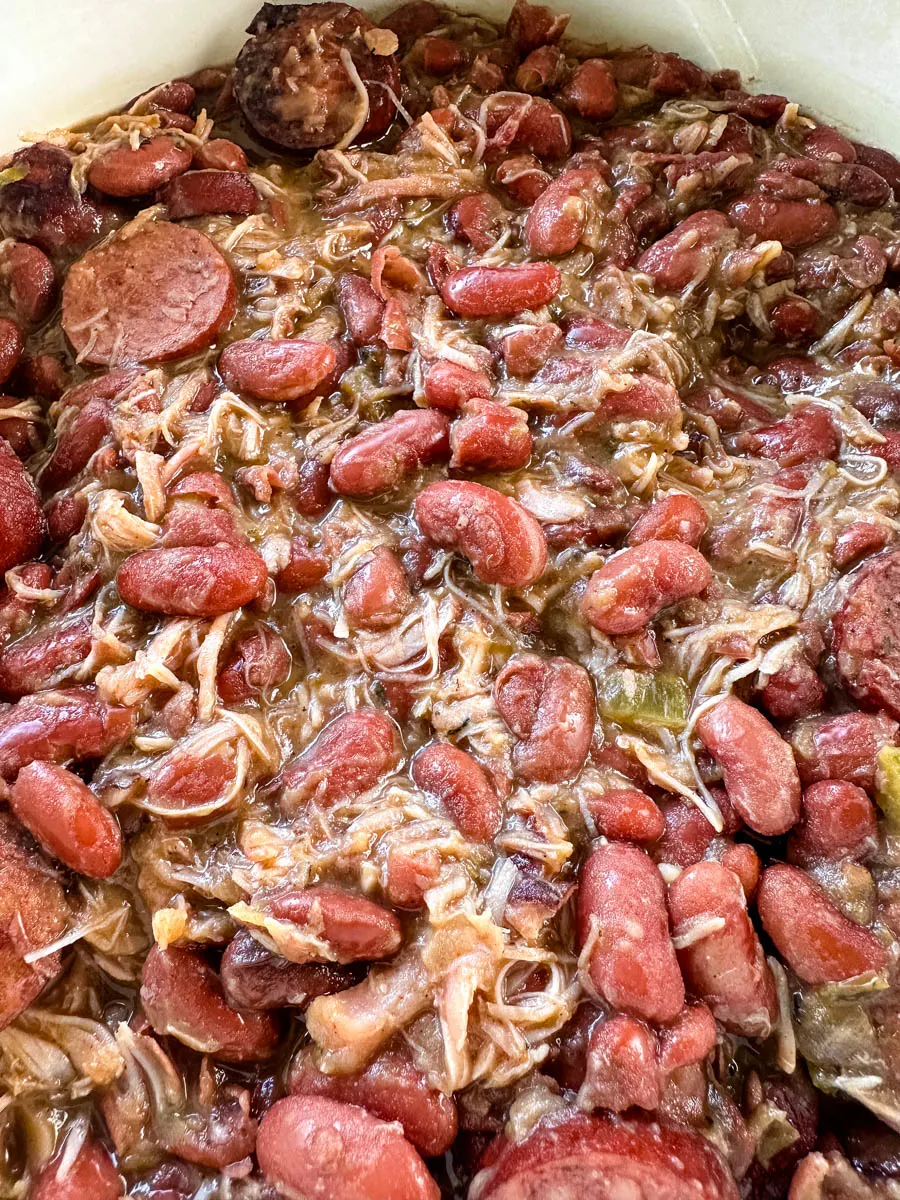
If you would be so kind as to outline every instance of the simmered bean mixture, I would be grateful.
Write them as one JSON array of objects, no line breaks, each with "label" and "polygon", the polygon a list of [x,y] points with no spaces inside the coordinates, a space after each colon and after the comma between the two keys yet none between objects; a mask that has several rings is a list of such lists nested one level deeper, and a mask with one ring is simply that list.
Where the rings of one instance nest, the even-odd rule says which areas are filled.
[{"label": "simmered bean mixture", "polygon": [[344,4],[264,5],[234,66],[158,85],[108,116],[25,145],[0,166],[0,563],[6,579],[0,602],[0,1198],[48,1200],[865,1200],[900,1196],[900,466],[900,161],[818,122],[782,96],[749,94],[734,71],[707,72],[673,54],[566,41],[566,16],[518,0],[504,28],[415,0],[375,20]]}]

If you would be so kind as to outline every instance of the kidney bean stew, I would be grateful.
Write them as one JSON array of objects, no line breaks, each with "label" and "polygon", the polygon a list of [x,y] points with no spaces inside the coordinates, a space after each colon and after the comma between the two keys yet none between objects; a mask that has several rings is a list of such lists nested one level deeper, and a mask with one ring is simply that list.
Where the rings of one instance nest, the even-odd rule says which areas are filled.
[{"label": "kidney bean stew", "polygon": [[735,71],[707,71],[673,54],[566,41],[566,15],[518,0],[504,27],[413,0],[375,20],[344,3],[264,5],[234,65],[157,85],[115,112],[18,149],[0,167],[0,557],[6,585],[0,600],[0,1198],[43,1200],[722,1200],[866,1200],[900,1193],[900,161],[814,120],[784,96],[748,94]]}]

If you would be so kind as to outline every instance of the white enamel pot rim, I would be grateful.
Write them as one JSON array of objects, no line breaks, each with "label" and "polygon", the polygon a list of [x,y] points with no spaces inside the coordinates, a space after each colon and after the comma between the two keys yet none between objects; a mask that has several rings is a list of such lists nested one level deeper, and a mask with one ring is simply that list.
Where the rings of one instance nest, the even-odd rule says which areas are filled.
[{"label": "white enamel pot rim", "polygon": [[[900,86],[897,82],[897,64],[900,59],[900,0],[626,0],[556,0],[555,6],[572,12],[571,32],[580,38],[616,45],[646,44],[680,53],[709,68],[738,68],[754,90],[781,92],[860,139],[900,153]],[[2,0],[3,28],[0,55],[0,152],[14,149],[21,134],[36,134],[107,110],[157,82],[232,58],[244,39],[243,31],[259,5],[256,0],[154,0],[149,5],[133,0]],[[502,20],[511,4],[502,0],[457,1],[457,6]],[[390,6],[381,1],[358,5],[381,13]]]}]

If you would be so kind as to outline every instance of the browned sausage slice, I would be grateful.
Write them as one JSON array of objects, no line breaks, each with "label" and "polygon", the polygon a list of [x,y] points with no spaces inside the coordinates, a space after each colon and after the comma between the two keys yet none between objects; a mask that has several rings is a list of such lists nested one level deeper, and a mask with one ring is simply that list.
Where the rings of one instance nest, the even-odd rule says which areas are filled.
[{"label": "browned sausage slice", "polygon": [[126,225],[111,241],[87,252],[70,270],[63,291],[62,325],[80,360],[109,366],[179,358],[209,346],[234,315],[236,290],[230,266],[214,244],[196,230],[163,222]]},{"label": "browned sausage slice", "polygon": [[394,98],[400,91],[400,67],[393,52],[398,44],[395,34],[378,28],[358,9],[342,3],[267,5],[262,7],[248,30],[252,35],[237,58],[234,73],[235,96],[249,125],[264,139],[294,150],[370,141],[385,133],[395,115]]}]

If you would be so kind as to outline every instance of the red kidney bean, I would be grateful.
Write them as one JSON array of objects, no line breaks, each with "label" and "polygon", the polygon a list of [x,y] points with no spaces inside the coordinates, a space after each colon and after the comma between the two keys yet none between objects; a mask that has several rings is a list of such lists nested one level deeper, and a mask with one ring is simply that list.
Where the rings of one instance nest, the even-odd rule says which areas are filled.
[{"label": "red kidney bean", "polygon": [[401,754],[396,726],[386,715],[375,710],[363,709],[338,717],[326,726],[309,748],[285,767],[282,777],[281,807],[289,817],[294,815],[301,806],[311,801],[329,808],[340,801],[351,801],[376,785],[399,766]]},{"label": "red kidney bean", "polygon": [[591,1031],[588,1046],[586,1076],[579,1095],[579,1107],[587,1111],[600,1108],[619,1113],[634,1106],[653,1111],[660,1105],[660,1083],[654,1038],[645,1023],[619,1013],[604,1021],[597,1022]]},{"label": "red kidney bean", "polygon": [[448,211],[445,219],[447,227],[459,240],[469,243],[480,254],[487,252],[498,239],[507,220],[507,214],[497,198],[487,191],[468,195],[455,202]]},{"label": "red kidney bean", "polygon": [[425,397],[429,406],[448,412],[457,412],[471,399],[490,399],[493,389],[490,377],[483,371],[470,369],[446,360],[439,360],[430,367],[425,377],[424,386]]},{"label": "red kidney bean", "polygon": [[750,1037],[767,1037],[777,1018],[778,1002],[774,979],[747,912],[747,903],[739,878],[717,861],[706,861],[691,866],[675,879],[669,888],[669,906],[680,965],[689,990],[708,1004],[714,1016],[731,1032]]},{"label": "red kidney bean", "polygon": [[616,84],[607,64],[602,59],[594,58],[581,62],[561,92],[562,99],[575,110],[579,116],[588,121],[605,121],[614,115],[618,106],[618,100]]},{"label": "red kidney bean", "polygon": [[525,154],[507,158],[497,166],[494,176],[495,183],[502,188],[517,202],[524,205],[532,205],[551,182],[551,178],[534,155]]},{"label": "red kidney bean", "polygon": [[341,991],[357,982],[356,969],[329,963],[295,963],[267,950],[248,932],[241,930],[230,941],[221,960],[220,975],[224,995],[229,1006],[236,1009],[266,1010],[287,1007],[306,1008],[313,998]]},{"label": "red kidney bean", "polygon": [[646,512],[636,522],[629,533],[625,543],[630,546],[639,545],[651,540],[678,541],[694,547],[698,545],[709,524],[709,519],[703,507],[691,496],[679,493],[672,493],[654,501]]},{"label": "red kidney bean", "polygon": [[859,786],[839,780],[823,780],[808,787],[803,796],[803,821],[792,836],[790,847],[792,860],[803,866],[820,859],[839,860],[847,856],[857,859],[864,858],[874,850],[877,837],[877,815],[873,803]]},{"label": "red kidney bean", "polygon": [[362,1071],[340,1075],[326,1074],[317,1067],[314,1056],[308,1046],[297,1051],[290,1068],[289,1089],[293,1095],[324,1097],[341,1103],[358,1105],[380,1120],[399,1122],[407,1139],[428,1159],[445,1154],[456,1137],[458,1124],[455,1100],[429,1084],[426,1076],[416,1068],[407,1054],[401,1051],[386,1051]]},{"label": "red kidney bean", "polygon": [[214,138],[205,142],[194,152],[193,163],[196,168],[232,172],[245,172],[249,169],[246,155],[242,148],[230,140],[221,138]]},{"label": "red kidney bean", "polygon": [[542,46],[558,43],[569,22],[569,16],[548,7],[530,3],[526,0],[516,0],[505,27],[505,35],[521,55],[525,55]]},{"label": "red kidney bean", "polygon": [[657,241],[642,253],[636,264],[637,270],[651,275],[658,286],[670,290],[681,290],[693,281],[701,279],[709,272],[731,226],[727,216],[716,210],[702,210],[681,221],[672,231]]},{"label": "red kidney bean", "polygon": [[530,254],[543,258],[555,257],[569,253],[577,247],[584,233],[592,208],[596,208],[600,196],[609,190],[600,172],[595,168],[567,169],[544,190],[533,206],[525,222],[524,235],[526,246]]},{"label": "red kidney bean", "polygon": [[[178,79],[165,82],[147,92],[133,98],[123,109],[131,109],[140,99],[141,105],[140,111],[155,112],[161,110],[166,110],[181,114],[187,113],[195,103],[197,90],[203,90],[195,87],[187,79]],[[220,84],[213,84],[217,89]]]},{"label": "red kidney bean", "polygon": [[881,746],[897,741],[898,723],[882,713],[876,715],[857,712],[849,712],[831,717],[821,716],[801,722],[791,731],[790,738],[804,787],[823,780],[842,780],[872,791],[875,785],[876,759]]},{"label": "red kidney bean", "polygon": [[704,557],[694,548],[681,542],[652,540],[629,548],[614,556],[591,576],[582,603],[582,611],[589,622],[604,633],[623,634],[639,632],[664,608],[682,599],[702,593],[712,580],[712,572]]},{"label": "red kidney bean", "polygon": [[500,471],[514,471],[527,465],[531,457],[533,443],[526,414],[521,410],[486,399],[474,399],[467,403],[464,413],[452,425],[450,430],[451,462],[451,469],[479,472]]},{"label": "red kidney bean", "polygon": [[740,452],[775,460],[784,468],[808,462],[815,462],[835,458],[839,451],[841,442],[840,435],[828,411],[818,405],[810,405],[765,428],[739,435],[736,445]]},{"label": "red kidney bean", "polygon": [[692,1004],[684,1009],[671,1025],[659,1031],[659,1066],[662,1073],[667,1074],[684,1067],[703,1062],[713,1050],[716,1044],[718,1033],[714,1017],[705,1004]]},{"label": "red kidney bean", "polygon": [[[82,471],[107,437],[110,430],[111,416],[118,398],[124,396],[130,387],[140,377],[140,371],[133,369],[120,369],[86,381],[67,392],[63,398],[63,417],[57,427],[57,442],[50,459],[40,474],[40,484],[45,491],[52,491],[62,487]],[[74,419],[64,424],[64,414],[70,410],[74,410]]]},{"label": "red kidney bean", "polygon": [[523,1141],[505,1143],[471,1187],[468,1200],[537,1200],[537,1196],[555,1200],[605,1200],[619,1195],[641,1200],[738,1200],[738,1191],[731,1172],[710,1142],[692,1131],[613,1115],[573,1116],[569,1110],[539,1123]]},{"label": "red kidney bean", "polygon": [[17,697],[38,691],[50,685],[55,678],[83,661],[90,652],[92,644],[91,620],[89,616],[79,615],[64,621],[53,622],[0,649],[0,690],[7,695]]},{"label": "red kidney bean", "polygon": [[305,591],[315,586],[323,580],[328,570],[328,561],[322,553],[311,549],[303,537],[293,537],[290,544],[290,559],[275,578],[277,586],[284,591],[291,592]]},{"label": "red kidney bean", "polygon": [[100,191],[116,197],[134,197],[152,192],[188,169],[191,164],[191,152],[177,145],[171,138],[161,135],[144,142],[136,150],[126,144],[117,145],[94,159],[88,171],[88,181]]},{"label": "red kidney bean", "polygon": [[214,471],[202,471],[189,474],[167,488],[167,494],[171,497],[191,497],[207,501],[214,507],[218,506],[228,510],[234,508],[235,504],[232,488],[222,475]]},{"label": "red kidney bean", "polygon": [[429,33],[444,22],[442,11],[429,0],[408,0],[382,18],[382,26],[390,29],[396,33],[400,42],[401,48],[405,49],[420,36]]},{"label": "red kidney bean", "polygon": [[663,814],[651,798],[636,788],[627,787],[613,788],[603,791],[592,791],[586,796],[585,804],[597,827],[598,833],[612,840],[632,841],[640,843],[657,841],[664,834],[665,824]]},{"label": "red kidney bean", "polygon": [[777,341],[788,344],[810,342],[815,338],[819,322],[819,313],[812,304],[798,296],[787,296],[774,303],[769,314],[773,335]]},{"label": "red kidney bean", "polygon": [[768,712],[779,721],[789,721],[808,716],[823,708],[826,697],[826,689],[815,669],[805,658],[798,654],[781,667],[770,677],[759,694]]},{"label": "red kidney bean", "polygon": [[173,220],[216,214],[249,215],[260,211],[261,203],[260,196],[247,174],[239,170],[205,169],[188,171],[174,179],[166,186],[161,195],[162,202],[166,204],[168,219]]},{"label": "red kidney bean", "polygon": [[21,377],[23,390],[29,394],[51,401],[59,399],[69,383],[69,374],[62,362],[51,354],[28,354],[23,357],[17,369],[17,376]]},{"label": "red kidney bean", "polygon": [[729,696],[702,714],[696,724],[696,732],[706,749],[719,763],[730,802],[750,827],[767,837],[782,834],[796,823],[800,815],[801,796],[799,776],[791,748],[761,713],[734,696]]},{"label": "red kidney bean", "polygon": [[23,960],[30,951],[42,949],[61,936],[69,924],[70,914],[63,889],[47,860],[8,812],[0,809],[0,877],[4,881],[0,896],[0,927],[4,931],[0,943],[0,1029],[4,1028],[39,995],[44,986],[60,973],[61,957],[58,951],[41,957],[31,965]]},{"label": "red kidney bean", "polygon": [[[715,832],[706,817],[693,805],[680,801],[663,801],[660,806],[665,824],[664,832],[660,841],[652,850],[656,861],[686,867],[703,860],[715,836]],[[723,819],[728,821],[723,810]]]},{"label": "red kidney bean", "polygon": [[440,77],[452,75],[463,69],[469,63],[470,53],[466,46],[444,37],[427,37],[422,42],[422,61],[425,74]]},{"label": "red kidney bean", "polygon": [[0,317],[0,386],[7,381],[21,358],[24,348],[24,337],[15,322],[5,317]]},{"label": "red kidney bean", "polygon": [[597,349],[602,350],[623,348],[630,339],[632,331],[615,325],[608,321],[585,313],[568,313],[561,321],[565,334],[566,344],[572,347]]},{"label": "red kidney bean", "polygon": [[487,773],[471,755],[449,743],[435,742],[421,750],[412,760],[411,775],[417,786],[437,797],[464,836],[477,841],[490,842],[499,831],[503,818],[502,804],[496,790]]},{"label": "red kidney bean", "polygon": [[512,316],[527,310],[537,309],[549,303],[559,291],[561,279],[558,269],[551,263],[523,263],[495,267],[483,266],[464,267],[451,273],[441,286],[441,294],[447,307],[460,316],[467,318],[484,318]]},{"label": "red kidney bean", "polygon": [[202,823],[210,815],[209,811],[199,811],[215,806],[234,780],[236,769],[233,759],[225,753],[210,753],[200,756],[190,748],[177,748],[156,765],[148,781],[147,799],[157,813],[175,825]]},{"label": "red kidney bean", "polygon": [[371,345],[379,339],[384,316],[385,302],[378,296],[369,280],[359,275],[346,272],[338,278],[338,304],[349,335],[354,344],[358,346]]},{"label": "red kidney bean", "polygon": [[[234,1085],[225,1085],[215,1089],[211,1097],[204,1096],[197,1108],[178,1114],[181,1119],[165,1130],[164,1146],[167,1151],[187,1163],[193,1163],[220,1171],[247,1160],[255,1148],[257,1123],[251,1112],[251,1092]],[[181,1194],[171,1195],[152,1192],[153,1200],[181,1200]]]},{"label": "red kidney bean", "polygon": [[442,412],[418,409],[401,411],[344,442],[332,460],[330,471],[330,485],[339,495],[368,498],[393,490],[423,466],[447,456],[449,452],[449,421]]},{"label": "red kidney bean", "polygon": [[73,870],[95,878],[106,878],[116,872],[122,860],[122,837],[116,818],[102,806],[92,791],[74,774],[60,766],[46,762],[31,762],[20,771],[11,790],[10,806],[15,814],[47,852]]},{"label": "red kidney bean", "polygon": [[710,844],[707,857],[719,863],[738,877],[745,895],[749,901],[756,895],[761,869],[760,859],[755,850],[748,843],[736,843],[726,837],[716,837]]},{"label": "red kidney bean", "polygon": [[[56,275],[50,259],[37,247],[24,242],[13,242],[6,251],[0,269],[8,282],[11,302],[16,320],[25,324],[41,323],[51,313],[56,297]],[[0,361],[4,357],[0,348]]]},{"label": "red kidney bean", "polygon": [[22,767],[35,760],[54,762],[100,758],[131,736],[136,724],[136,713],[131,709],[107,704],[99,699],[92,688],[79,687],[42,692],[20,699],[16,704],[0,713],[0,776],[11,780]]},{"label": "red kidney bean", "polygon": [[309,1200],[439,1200],[440,1192],[419,1155],[394,1123],[384,1122],[369,1114],[364,1108],[317,1096],[290,1096],[275,1103],[262,1118],[257,1141],[257,1158],[264,1177],[286,1194],[302,1195]]},{"label": "red kidney bean", "polygon": [[781,956],[800,979],[814,985],[843,980],[871,971],[880,971],[887,963],[887,952],[876,936],[868,929],[851,921],[840,913],[822,889],[800,869],[782,864],[776,864],[763,871],[757,898],[757,907],[763,924]]},{"label": "red kidney bean", "polygon": [[263,593],[268,579],[266,564],[257,551],[249,546],[219,544],[210,546],[185,546],[147,550],[134,554],[123,563],[115,577],[121,600],[137,609],[171,615],[210,617],[233,611],[251,602]]},{"label": "red kidney bean", "polygon": [[504,336],[500,343],[500,350],[508,375],[520,378],[531,378],[540,370],[561,346],[563,339],[562,331],[555,323],[548,323],[517,330]]},{"label": "red kidney bean", "polygon": [[267,689],[280,686],[289,677],[292,663],[292,658],[285,641],[268,626],[244,633],[235,641],[225,665],[218,676],[217,687],[220,699],[225,704],[237,704],[251,699]]},{"label": "red kidney bean", "polygon": [[193,1049],[231,1063],[253,1062],[269,1058],[278,1047],[280,1027],[268,1013],[232,1010],[225,1001],[219,978],[198,950],[174,947],[164,949],[154,945],[144,962],[140,995],[144,1013],[155,1032],[163,1036],[172,1036]]},{"label": "red kidney bean", "polygon": [[209,547],[224,544],[246,547],[248,543],[246,536],[237,526],[233,509],[216,509],[189,502],[176,502],[164,519],[159,543],[163,547]]},{"label": "red kidney bean", "polygon": [[19,459],[6,442],[0,439],[0,572],[4,572],[37,555],[46,534],[46,523],[34,483]]},{"label": "red kidney bean", "polygon": [[516,88],[523,92],[535,94],[551,87],[558,82],[565,68],[565,58],[556,46],[542,46],[533,51],[525,57],[515,73]]},{"label": "red kidney bean", "polygon": [[770,198],[761,192],[740,197],[728,204],[728,215],[742,233],[779,241],[788,249],[796,249],[814,244],[835,233],[838,227],[838,217],[832,206],[819,200],[794,200]]},{"label": "red kidney bean", "polygon": [[364,557],[342,590],[342,600],[345,612],[354,627],[366,629],[384,629],[396,624],[411,603],[411,594],[405,573],[395,553],[386,546],[379,546]]},{"label": "red kidney bean", "polygon": [[856,155],[856,161],[880,174],[890,185],[895,195],[900,194],[900,161],[893,155],[886,151],[857,142],[852,142]]},{"label": "red kidney bean", "polygon": [[454,480],[430,484],[415,500],[415,514],[422,534],[437,547],[459,551],[468,559],[474,573],[483,583],[522,588],[530,586],[540,577],[546,564],[546,543],[538,522],[517,502],[492,489],[479,484]]},{"label": "red kidney bean", "polygon": [[327,343],[297,339],[248,339],[231,343],[221,352],[218,368],[227,386],[235,391],[248,393],[257,399],[270,402],[285,402],[299,399],[315,389],[332,371],[336,363],[336,350]]},{"label": "red kidney bean", "polygon": [[513,656],[497,676],[494,687],[494,699],[501,716],[519,740],[513,750],[513,763],[520,778],[527,782],[559,783],[576,776],[586,760],[593,732],[595,709],[593,690],[589,674],[583,667],[562,656],[546,659],[527,653],[520,653]]},{"label": "red kidney bean", "polygon": [[654,1023],[673,1020],[684,1007],[684,986],[669,933],[663,880],[656,865],[641,849],[624,843],[611,843],[594,849],[582,868],[577,899],[579,942],[582,947],[594,931],[598,935],[588,963],[592,982],[609,1004],[629,1014]]},{"label": "red kidney bean", "polygon": [[895,636],[897,596],[900,592],[900,551],[893,550],[864,567],[849,590],[843,605],[833,618],[833,645],[841,677],[848,690],[856,699],[873,707],[886,708],[894,717],[900,717],[900,647]]},{"label": "red kidney bean", "polygon": [[883,527],[868,521],[856,521],[847,526],[835,539],[832,555],[835,566],[841,568],[849,565],[870,554],[876,553],[886,546],[891,537],[890,531]]},{"label": "red kidney bean", "polygon": [[254,898],[254,905],[276,920],[305,928],[328,944],[330,953],[324,960],[311,950],[301,961],[336,961],[343,964],[359,961],[371,961],[387,958],[396,953],[402,942],[402,928],[397,918],[387,909],[359,895],[335,886],[323,884],[302,889],[288,888]]},{"label": "red kidney bean", "polygon": [[60,1151],[41,1171],[36,1180],[31,1194],[32,1200],[117,1200],[125,1194],[124,1185],[108,1151],[92,1137],[87,1137],[73,1157],[69,1156],[65,1141]]},{"label": "red kidney bean", "polygon": [[838,162],[855,162],[857,155],[852,142],[832,126],[824,125],[819,125],[808,132],[804,138],[803,145],[804,153],[811,158],[828,160]]}]

